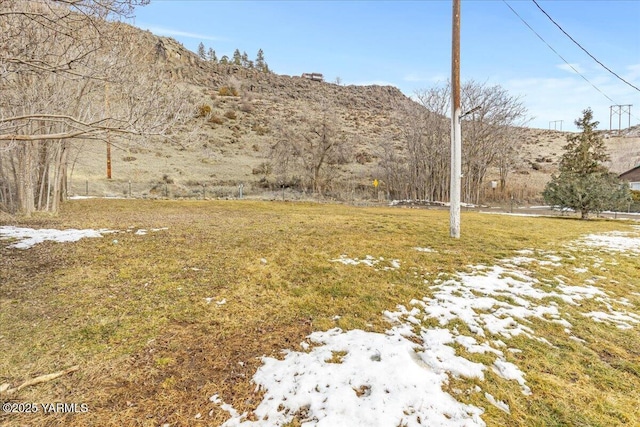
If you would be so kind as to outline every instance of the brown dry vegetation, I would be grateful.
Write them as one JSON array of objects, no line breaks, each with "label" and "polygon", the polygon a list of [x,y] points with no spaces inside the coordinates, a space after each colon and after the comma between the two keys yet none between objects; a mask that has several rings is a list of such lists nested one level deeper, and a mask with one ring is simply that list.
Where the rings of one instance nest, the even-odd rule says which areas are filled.
[{"label": "brown dry vegetation", "polygon": [[[152,188],[165,174],[176,182],[174,194],[183,197],[197,197],[205,183],[211,190],[210,197],[228,197],[239,183],[244,183],[246,195],[258,195],[265,190],[259,182],[265,175],[251,173],[261,164],[269,160],[270,149],[278,139],[278,127],[289,118],[307,114],[306,121],[317,121],[327,110],[331,111],[336,133],[346,141],[350,154],[348,161],[331,172],[339,177],[340,185],[330,193],[343,199],[355,189],[368,188],[373,178],[379,178],[378,164],[382,153],[381,144],[400,147],[401,131],[412,120],[403,115],[401,107],[411,101],[396,88],[388,86],[345,86],[324,82],[316,82],[301,78],[260,72],[235,66],[227,66],[205,62],[173,40],[141,32],[139,46],[142,51],[158,51],[167,72],[173,79],[189,86],[193,94],[194,118],[184,126],[174,129],[168,138],[152,137],[130,141],[114,140],[113,181],[105,178],[105,150],[103,145],[94,141],[76,145],[72,156],[71,193],[84,195],[88,181],[90,195],[121,195],[127,192],[130,180],[134,195],[154,197]],[[495,194],[496,198],[507,199],[512,195],[523,203],[539,203],[541,191],[552,173],[556,171],[566,140],[567,132],[537,129],[524,129],[518,159],[509,176],[505,194]],[[606,139],[612,157],[611,168],[622,173],[640,161],[640,137],[633,135]],[[486,180],[485,197],[490,200],[494,197],[489,188],[489,181],[498,178],[498,170],[490,170]],[[265,176],[273,185],[275,180],[273,176]]]},{"label": "brown dry vegetation", "polygon": [[[388,327],[380,312],[432,293],[420,274],[453,273],[474,264],[491,264],[525,247],[554,250],[586,233],[625,229],[625,223],[610,221],[578,221],[566,218],[526,218],[464,213],[462,240],[448,239],[448,215],[442,211],[270,202],[200,202],[113,200],[71,201],[60,215],[1,222],[38,228],[107,228],[123,232],[66,244],[46,242],[27,250],[0,247],[0,384],[20,385],[25,380],[78,365],[80,370],[55,380],[27,388],[2,400],[43,403],[53,402],[86,403],[90,411],[83,414],[0,414],[0,424],[8,426],[97,426],[220,425],[229,415],[208,399],[215,393],[241,411],[251,411],[261,399],[250,380],[264,355],[278,356],[283,349],[300,350],[299,344],[309,332],[334,327],[383,331]],[[588,300],[582,308],[563,307],[572,317],[574,334],[586,342],[571,341],[556,324],[535,320],[531,326],[554,346],[516,337],[511,345],[524,350],[513,359],[525,372],[534,395],[522,396],[518,386],[489,374],[481,387],[511,406],[511,416],[490,407],[483,417],[488,425],[638,425],[640,418],[637,403],[640,398],[640,343],[636,329],[623,330],[585,318],[579,313],[590,309]],[[640,272],[634,258],[601,255],[606,266],[600,282],[611,296],[626,297],[636,312],[640,307],[637,284]],[[378,271],[330,263],[342,253],[354,256],[374,255],[403,261],[399,271]],[[587,279],[567,265],[557,270],[540,268],[537,275],[550,278],[562,273],[568,283],[580,284]],[[427,257],[410,248],[417,246],[437,248],[438,252]],[[451,389],[472,387],[474,383],[452,380]],[[460,347],[458,353],[482,363],[484,355],[469,355]],[[457,397],[484,406],[479,396]],[[135,230],[168,227],[136,236]]]}]

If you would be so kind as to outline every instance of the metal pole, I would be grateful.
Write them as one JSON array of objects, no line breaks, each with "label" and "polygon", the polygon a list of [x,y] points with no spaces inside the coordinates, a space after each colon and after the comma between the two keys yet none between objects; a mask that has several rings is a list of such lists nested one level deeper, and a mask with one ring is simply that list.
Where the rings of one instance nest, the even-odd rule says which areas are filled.
[{"label": "metal pole", "polygon": [[612,132],[612,122],[613,110],[613,106],[610,106],[610,132]]},{"label": "metal pole", "polygon": [[622,110],[622,106],[619,106],[619,123],[618,134],[621,134],[621,124]]},{"label": "metal pole", "polygon": [[461,123],[460,119],[461,113],[460,69],[460,0],[453,0],[452,29],[452,76],[451,80],[452,88],[452,114],[451,137],[451,171],[450,194],[450,237],[455,238],[460,238],[460,205],[461,183]]}]

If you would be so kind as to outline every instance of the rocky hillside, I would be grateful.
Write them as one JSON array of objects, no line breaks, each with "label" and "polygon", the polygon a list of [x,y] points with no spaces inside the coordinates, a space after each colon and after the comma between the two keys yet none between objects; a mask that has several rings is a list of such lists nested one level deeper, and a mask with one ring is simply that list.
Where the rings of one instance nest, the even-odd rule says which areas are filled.
[{"label": "rocky hillside", "polygon": [[[187,197],[225,197],[238,195],[238,187],[242,182],[245,195],[256,195],[269,189],[269,155],[284,125],[316,120],[327,113],[339,137],[348,142],[349,152],[345,162],[335,171],[348,186],[350,191],[367,188],[375,177],[382,143],[400,146],[401,130],[409,120],[403,111],[414,103],[396,88],[389,86],[346,86],[294,76],[281,75],[203,61],[175,40],[140,31],[138,45],[148,60],[161,62],[176,84],[188,86],[193,95],[193,118],[164,138],[158,137],[130,140],[115,140],[112,153],[113,180],[105,179],[105,148],[103,143],[92,141],[76,145],[71,183],[71,194],[116,195],[160,195],[164,192]],[[524,199],[534,198],[557,167],[567,133],[535,129],[524,129],[520,159],[511,176],[510,185]],[[607,139],[612,151],[613,169],[622,172],[640,159],[640,138],[621,137]]]}]

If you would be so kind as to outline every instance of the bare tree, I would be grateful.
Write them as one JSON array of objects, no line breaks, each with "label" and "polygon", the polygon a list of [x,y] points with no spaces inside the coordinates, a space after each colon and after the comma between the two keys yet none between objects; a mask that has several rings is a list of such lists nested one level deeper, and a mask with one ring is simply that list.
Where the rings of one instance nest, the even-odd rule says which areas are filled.
[{"label": "bare tree", "polygon": [[401,151],[386,141],[380,144],[379,166],[382,171],[382,175],[386,176],[389,196],[415,199],[442,200],[448,198],[450,134],[450,126],[445,116],[449,103],[449,88],[445,86],[416,92],[416,102],[408,100],[396,106],[397,121],[402,122],[399,137]]},{"label": "bare tree", "polygon": [[0,193],[0,209],[19,211],[27,215],[36,210],[57,210],[60,202],[65,196],[69,141],[99,139],[114,133],[125,135],[160,134],[187,113],[186,93],[178,93],[175,85],[169,85],[152,49],[141,56],[131,41],[135,30],[127,25],[115,22],[114,18],[130,15],[136,5],[147,4],[148,0],[5,0],[0,3],[0,177],[3,189]]},{"label": "bare tree", "polygon": [[282,180],[288,181],[287,177],[299,177],[304,190],[310,189],[316,193],[321,194],[333,177],[331,169],[337,165],[346,163],[349,156],[349,151],[344,137],[336,128],[335,124],[336,120],[328,109],[323,107],[319,115],[311,111],[303,111],[297,116],[290,117],[288,121],[279,124],[277,140],[272,149],[271,156],[280,175]]},{"label": "bare tree", "polygon": [[463,184],[464,198],[470,202],[479,203],[482,185],[489,167],[498,165],[501,159],[503,173],[507,171],[505,161],[513,160],[513,155],[509,156],[509,151],[513,154],[515,145],[519,142],[512,136],[518,126],[523,126],[526,121],[526,109],[519,98],[511,96],[506,89],[499,86],[488,86],[472,81],[467,81],[462,88],[462,111],[472,111],[463,123]]},{"label": "bare tree", "polygon": [[[388,177],[394,177],[394,189],[404,188],[404,197],[417,199],[444,200],[449,199],[450,161],[450,119],[446,117],[450,110],[450,86],[447,84],[416,92],[415,96],[416,102],[408,102],[396,107],[398,118],[405,123],[401,130],[402,153],[395,154],[382,150],[380,166]],[[524,124],[526,111],[519,99],[511,96],[500,86],[487,86],[470,80],[462,86],[463,111],[473,111],[463,121],[463,144],[464,200],[477,203],[480,199],[483,182],[489,168],[494,167],[499,169],[502,187],[506,186],[506,179],[516,159],[519,142],[516,126]],[[405,187],[395,182],[402,172]],[[400,168],[393,163],[403,162],[404,167]]]},{"label": "bare tree", "polygon": [[377,157],[379,158],[378,169],[376,175],[381,177],[386,193],[388,199],[394,198],[405,199],[409,199],[408,170],[406,156],[402,149],[395,144],[391,135],[387,135],[379,140],[376,145],[378,150]]},{"label": "bare tree", "polygon": [[450,88],[446,85],[415,93],[418,101],[427,113],[423,114],[425,125],[424,138],[426,145],[424,149],[427,165],[427,188],[426,199],[433,200],[444,200],[449,198],[450,164],[450,121],[446,119],[446,115],[450,110]]}]

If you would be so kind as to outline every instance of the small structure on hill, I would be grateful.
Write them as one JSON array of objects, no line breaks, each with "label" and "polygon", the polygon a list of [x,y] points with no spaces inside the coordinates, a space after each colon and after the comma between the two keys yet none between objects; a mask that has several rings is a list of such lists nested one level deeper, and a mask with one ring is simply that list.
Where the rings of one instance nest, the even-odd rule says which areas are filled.
[{"label": "small structure on hill", "polygon": [[631,190],[640,191],[640,165],[639,165],[619,175],[619,179],[628,182]]},{"label": "small structure on hill", "polygon": [[301,78],[305,78],[313,81],[317,81],[321,82],[324,80],[323,75],[324,74],[318,73],[303,73]]}]

